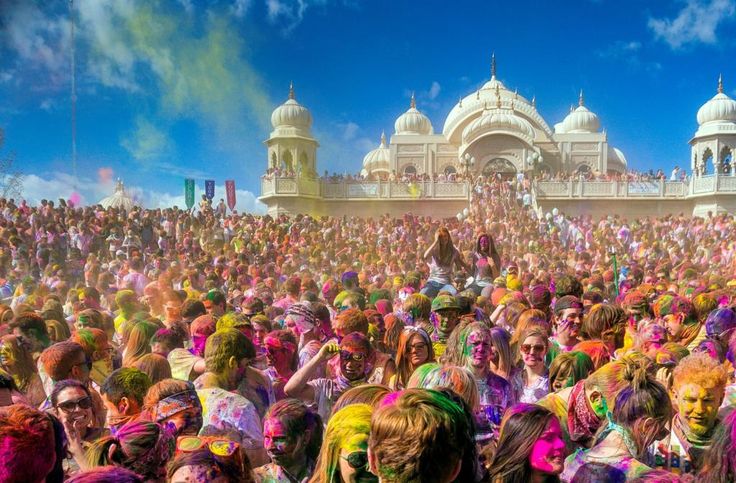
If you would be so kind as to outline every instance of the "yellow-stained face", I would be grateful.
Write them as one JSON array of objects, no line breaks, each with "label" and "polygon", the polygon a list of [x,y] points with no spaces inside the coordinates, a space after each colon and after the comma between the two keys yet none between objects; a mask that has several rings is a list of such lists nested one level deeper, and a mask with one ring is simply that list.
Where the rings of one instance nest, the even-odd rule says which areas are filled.
[{"label": "yellow-stained face", "polygon": [[687,423],[693,433],[701,436],[707,434],[713,427],[717,417],[718,411],[724,396],[724,387],[707,388],[695,383],[683,384],[676,392],[679,414],[683,421]]}]

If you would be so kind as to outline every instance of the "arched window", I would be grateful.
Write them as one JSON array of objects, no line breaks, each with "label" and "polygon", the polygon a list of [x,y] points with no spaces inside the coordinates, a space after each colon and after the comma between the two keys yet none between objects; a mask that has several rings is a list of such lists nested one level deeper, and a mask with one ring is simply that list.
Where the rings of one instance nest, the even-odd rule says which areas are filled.
[{"label": "arched window", "polygon": [[577,167],[576,172],[579,174],[585,174],[591,171],[591,167],[586,164],[582,164]]},{"label": "arched window", "polygon": [[701,174],[704,175],[708,174],[711,168],[714,167],[713,161],[714,159],[713,154],[710,148],[707,148],[704,152],[702,158],[701,170]]},{"label": "arched window", "polygon": [[733,160],[733,156],[731,151],[727,146],[722,148],[720,156],[720,174],[734,174],[734,167],[732,164]]},{"label": "arched window", "polygon": [[311,174],[310,173],[310,168],[309,166],[307,154],[304,152],[302,152],[299,159],[299,170],[302,176]]},{"label": "arched window", "polygon": [[404,169],[404,174],[409,175],[415,175],[417,174],[417,170],[415,166],[411,165],[407,165]]},{"label": "arched window", "polygon": [[457,173],[457,171],[455,167],[451,165],[447,166],[446,166],[444,170],[444,174],[447,176],[449,176]]},{"label": "arched window", "polygon": [[294,168],[293,158],[291,152],[289,151],[285,151],[282,161],[283,167],[288,170],[293,170]]}]

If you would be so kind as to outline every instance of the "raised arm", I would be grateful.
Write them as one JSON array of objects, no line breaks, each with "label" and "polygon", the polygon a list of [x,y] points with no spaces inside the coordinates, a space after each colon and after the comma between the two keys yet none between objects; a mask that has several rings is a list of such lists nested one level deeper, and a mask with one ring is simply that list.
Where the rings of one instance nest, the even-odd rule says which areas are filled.
[{"label": "raised arm", "polygon": [[323,346],[315,357],[314,357],[291,377],[284,387],[284,391],[287,396],[297,398],[307,402],[312,402],[315,396],[313,387],[307,384],[318,367],[323,364],[335,354],[339,352],[339,346],[335,343],[330,343]]}]

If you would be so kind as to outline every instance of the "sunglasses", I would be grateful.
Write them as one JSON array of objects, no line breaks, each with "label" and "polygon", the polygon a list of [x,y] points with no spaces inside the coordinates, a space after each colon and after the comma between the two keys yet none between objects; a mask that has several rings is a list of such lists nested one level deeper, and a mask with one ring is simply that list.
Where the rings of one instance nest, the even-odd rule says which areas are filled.
[{"label": "sunglasses", "polygon": [[350,453],[346,456],[339,456],[348,463],[351,468],[356,469],[362,469],[367,468],[368,462],[368,457],[366,451],[358,451]]},{"label": "sunglasses", "polygon": [[340,360],[345,361],[351,360],[355,362],[362,362],[365,358],[365,354],[358,352],[352,352],[344,350],[340,350]]},{"label": "sunglasses", "polygon": [[239,443],[230,440],[226,438],[214,436],[213,437],[201,436],[182,436],[177,439],[176,453],[187,453],[194,452],[205,447],[207,447],[211,453],[217,456],[226,457],[232,456],[240,447]]},{"label": "sunglasses", "polygon": [[92,408],[92,399],[88,396],[86,396],[77,400],[63,401],[65,402],[58,403],[56,407],[66,413],[72,412],[78,408],[84,410]]},{"label": "sunglasses", "polygon": [[531,352],[538,353],[542,353],[546,350],[546,346],[541,344],[533,344],[535,345],[527,344],[523,344],[519,347],[522,353],[527,354]]}]

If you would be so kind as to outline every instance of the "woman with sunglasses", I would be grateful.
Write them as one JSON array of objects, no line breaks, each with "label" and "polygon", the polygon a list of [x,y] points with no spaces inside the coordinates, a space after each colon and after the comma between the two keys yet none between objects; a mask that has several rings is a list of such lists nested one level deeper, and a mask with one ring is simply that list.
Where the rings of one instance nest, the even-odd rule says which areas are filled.
[{"label": "woman with sunglasses", "polygon": [[549,393],[549,379],[545,359],[549,346],[548,334],[542,327],[533,325],[523,331],[519,339],[520,343],[518,347],[523,365],[522,369],[513,376],[511,382],[516,394],[516,398],[519,402],[533,404]]},{"label": "woman with sunglasses", "polygon": [[68,449],[71,456],[65,463],[68,475],[80,470],[86,468],[85,451],[94,440],[103,434],[103,429],[94,427],[96,419],[94,412],[93,403],[89,389],[83,383],[69,379],[57,382],[50,396],[53,413],[58,417],[64,428],[68,442]]},{"label": "woman with sunglasses", "polygon": [[335,413],[328,424],[312,478],[308,483],[377,483],[378,479],[368,471],[368,457],[367,452],[371,418],[373,412],[372,407],[366,404],[354,404],[346,407]]},{"label": "woman with sunglasses", "polygon": [[423,329],[412,326],[406,326],[399,337],[396,359],[396,373],[391,378],[389,382],[389,387],[394,390],[400,390],[405,388],[411,375],[417,367],[428,362],[435,362],[435,357],[430,337]]},{"label": "woman with sunglasses", "polygon": [[322,422],[320,417],[299,400],[290,398],[279,401],[270,408],[264,419],[264,445],[272,462],[255,469],[256,481],[270,483],[295,483],[302,482],[311,475],[319,452],[322,440]]}]

